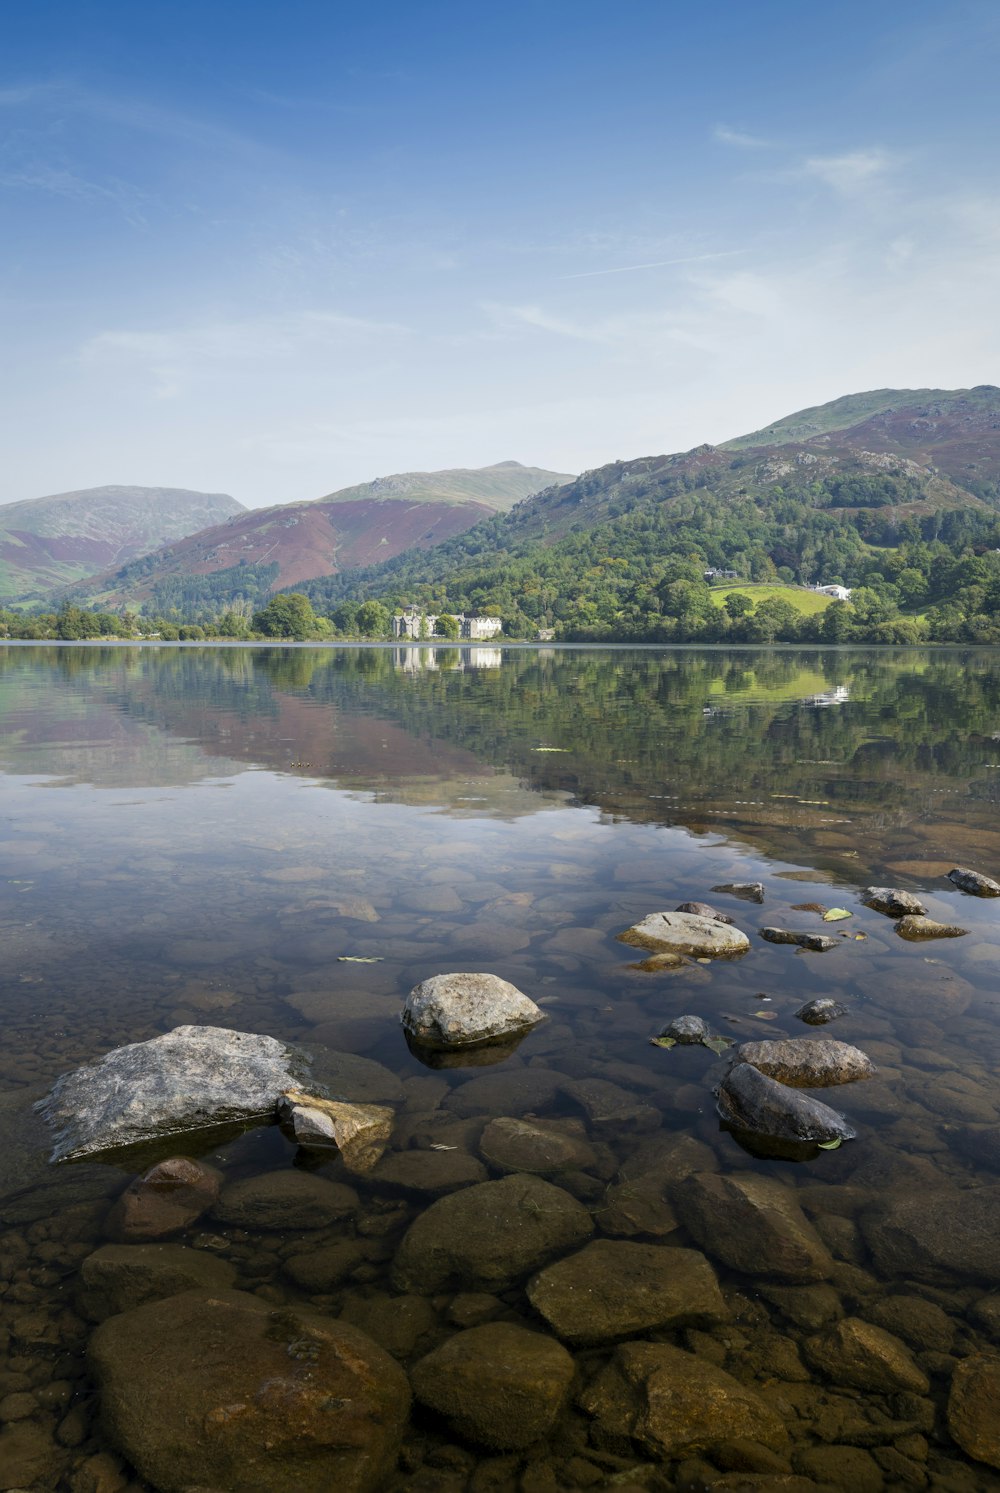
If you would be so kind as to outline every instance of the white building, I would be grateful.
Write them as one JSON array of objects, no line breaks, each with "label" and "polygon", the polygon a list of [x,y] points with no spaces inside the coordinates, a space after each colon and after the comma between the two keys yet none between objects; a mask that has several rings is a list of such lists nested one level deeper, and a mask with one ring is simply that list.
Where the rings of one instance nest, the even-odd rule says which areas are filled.
[{"label": "white building", "polygon": [[[413,606],[409,606],[392,618],[393,636],[397,638],[428,639],[433,636],[440,614],[429,614]],[[501,633],[503,623],[501,618],[488,615],[459,613],[454,615],[459,625],[459,635],[462,640],[478,641],[491,639]]]},{"label": "white building", "polygon": [[819,585],[812,588],[816,593],[828,596],[841,601],[848,601],[851,594],[851,589],[838,584],[832,584],[828,585]]}]

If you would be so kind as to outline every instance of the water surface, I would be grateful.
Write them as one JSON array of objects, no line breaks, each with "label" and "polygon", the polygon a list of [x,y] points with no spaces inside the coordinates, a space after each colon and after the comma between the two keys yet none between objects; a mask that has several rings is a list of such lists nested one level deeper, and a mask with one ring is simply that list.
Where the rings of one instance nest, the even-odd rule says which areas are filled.
[{"label": "water surface", "polygon": [[[790,1425],[792,1465],[847,1487],[861,1465],[874,1487],[1000,1488],[1000,1477],[954,1444],[943,1411],[956,1364],[1000,1345],[990,1270],[890,1268],[871,1254],[863,1218],[879,1200],[939,1188],[955,1201],[996,1187],[996,1107],[998,903],[960,895],[943,876],[956,863],[1000,874],[1000,660],[991,652],[892,650],[616,650],[24,647],[0,648],[0,1128],[0,1277],[9,1282],[0,1312],[0,1396],[25,1393],[39,1488],[70,1487],[81,1463],[105,1449],[84,1355],[91,1326],[78,1310],[76,1267],[103,1239],[108,1205],[132,1175],[110,1165],[49,1169],[31,1103],[65,1069],[188,1022],[222,1025],[369,1059],[367,1096],[397,1105],[397,1150],[447,1143],[479,1156],[476,1124],[520,1109],[498,1088],[482,1106],[458,1097],[476,1068],[429,1073],[402,1041],[397,1010],[416,981],[447,970],[488,970],[516,983],[550,1016],[494,1074],[552,1071],[565,1083],[601,1077],[652,1114],[655,1131],[608,1130],[563,1087],[538,1111],[594,1143],[594,1165],[558,1181],[593,1210],[597,1233],[690,1248],[684,1227],[628,1232],[606,1200],[655,1137],[692,1136],[721,1175],[772,1175],[791,1188],[834,1257],[837,1311],[892,1327],[931,1382],[925,1396],[853,1388],[815,1367],[807,1342],[816,1332],[763,1261],[759,1278],[710,1256],[734,1313],[726,1327],[645,1334],[701,1354],[770,1397]],[[675,1015],[692,1011],[735,1040],[809,1033],[792,1013],[817,995],[836,995],[850,1014],[822,1033],[862,1046],[880,1066],[879,1078],[822,1095],[852,1118],[859,1138],[838,1152],[797,1161],[754,1155],[718,1125],[710,1085],[715,1056],[703,1049],[655,1050],[647,1039]],[[461,1311],[437,1294],[411,1336],[387,1328],[392,1253],[429,1198],[357,1179],[359,1214],[313,1236],[225,1229],[203,1219],[176,1242],[219,1249],[237,1268],[239,1285],[278,1305],[310,1299],[285,1268],[288,1258],[343,1237],[367,1241],[364,1264],[317,1302],[369,1331],[409,1366],[460,1327]],[[752,952],[740,961],[649,973],[615,935],[646,914],[691,898],[713,901],[752,936]],[[520,1488],[525,1458],[473,1448],[418,1409],[392,1487]],[[571,1408],[533,1460],[553,1488],[595,1485],[633,1466],[639,1487],[697,1486],[697,1468],[654,1467],[636,1448],[610,1452],[581,1409]],[[970,929],[963,939],[908,945],[857,896],[872,881],[919,891],[932,916]],[[210,1154],[228,1180],[303,1163],[277,1129],[257,1130]],[[833,952],[814,956],[759,941],[761,924],[823,929],[809,903],[850,909]],[[497,1297],[496,1317],[546,1331],[517,1282]],[[718,882],[763,881],[763,908],[710,892]],[[577,1355],[583,1385],[614,1350],[610,1344]]]}]

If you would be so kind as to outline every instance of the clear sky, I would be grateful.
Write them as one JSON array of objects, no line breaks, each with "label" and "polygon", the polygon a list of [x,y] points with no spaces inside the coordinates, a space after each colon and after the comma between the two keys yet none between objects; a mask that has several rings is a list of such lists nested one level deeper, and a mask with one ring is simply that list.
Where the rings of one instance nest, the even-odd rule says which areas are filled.
[{"label": "clear sky", "polygon": [[311,497],[389,472],[516,460],[568,471],[728,438],[806,405],[868,387],[1000,383],[1000,5],[994,0],[831,0],[461,0],[4,0],[0,54],[0,360],[3,460],[0,502],[110,482],[225,490],[251,506]]}]

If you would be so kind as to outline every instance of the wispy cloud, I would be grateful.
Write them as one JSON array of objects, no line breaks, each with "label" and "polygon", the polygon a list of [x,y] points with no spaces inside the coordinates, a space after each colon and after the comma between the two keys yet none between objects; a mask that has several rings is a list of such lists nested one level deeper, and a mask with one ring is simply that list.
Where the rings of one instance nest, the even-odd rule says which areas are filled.
[{"label": "wispy cloud", "polygon": [[80,362],[91,366],[131,364],[150,378],[160,399],[178,396],[198,375],[223,369],[259,370],[261,366],[318,352],[342,352],[356,344],[408,336],[408,328],[399,323],[373,320],[321,310],[305,310],[290,314],[212,322],[167,330],[107,330],[90,339],[79,352]]},{"label": "wispy cloud", "polygon": [[698,263],[732,257],[746,252],[743,248],[674,258],[597,270],[575,273],[558,277],[562,280],[575,280],[600,276],[622,274],[666,267]]},{"label": "wispy cloud", "polygon": [[739,149],[748,150],[758,150],[775,148],[772,141],[720,123],[715,126],[712,133],[714,140],[718,143]]},{"label": "wispy cloud", "polygon": [[898,163],[899,159],[880,147],[869,147],[838,155],[808,157],[799,169],[802,175],[817,179],[842,195],[851,196],[867,189],[877,182],[882,181]]}]

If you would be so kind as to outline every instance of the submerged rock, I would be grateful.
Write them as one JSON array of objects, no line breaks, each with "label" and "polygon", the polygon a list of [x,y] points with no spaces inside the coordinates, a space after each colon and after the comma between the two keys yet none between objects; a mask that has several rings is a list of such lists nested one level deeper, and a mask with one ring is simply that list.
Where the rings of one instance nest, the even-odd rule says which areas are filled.
[{"label": "submerged rock", "polygon": [[430,1048],[472,1046],[510,1037],[526,1030],[545,1019],[545,1013],[515,986],[495,975],[480,973],[457,973],[433,976],[414,987],[407,998],[401,1018],[405,1030],[416,1043]]},{"label": "submerged rock", "polygon": [[862,1232],[882,1278],[906,1277],[924,1281],[949,1283],[955,1278],[1000,1286],[1000,1185],[994,1184],[961,1191],[947,1187],[893,1193],[860,1216]]},{"label": "submerged rock", "polygon": [[194,1289],[213,1290],[228,1289],[235,1284],[236,1272],[232,1264],[205,1251],[174,1244],[112,1245],[101,1247],[85,1258],[80,1267],[81,1288],[76,1302],[82,1315],[93,1321],[102,1321],[110,1316],[133,1309],[152,1300],[158,1300]]},{"label": "submerged rock", "polygon": [[791,1087],[821,1087],[848,1083],[873,1076],[878,1071],[867,1055],[854,1046],[831,1038],[801,1038],[766,1040],[744,1043],[737,1047],[734,1057],[735,1063],[748,1063],[767,1076]]},{"label": "submerged rock", "polygon": [[100,1389],[102,1421],[113,1444],[160,1493],[196,1488],[239,1489],[243,1493],[271,1493],[280,1486],[301,1493],[375,1493],[394,1464],[411,1397],[406,1375],[388,1354],[359,1329],[315,1311],[297,1308],[274,1310],[257,1297],[240,1291],[192,1291],[109,1318],[92,1335],[88,1355]]},{"label": "submerged rock", "polygon": [[337,1150],[349,1171],[362,1174],[372,1171],[383,1154],[391,1136],[395,1115],[393,1109],[382,1106],[351,1104],[322,1099],[299,1090],[290,1090],[279,1099],[278,1117],[290,1131],[298,1144],[306,1148]]},{"label": "submerged rock", "polygon": [[571,1134],[556,1125],[510,1117],[500,1117],[487,1124],[480,1141],[480,1151],[484,1159],[503,1171],[547,1174],[573,1170],[585,1170],[595,1165],[595,1153],[583,1136]]},{"label": "submerged rock", "polygon": [[1000,897],[1000,883],[982,874],[968,868],[956,867],[947,873],[949,880],[962,891],[968,894],[983,897]]},{"label": "submerged rock", "polygon": [[234,1122],[271,1121],[281,1093],[297,1086],[308,1071],[307,1059],[273,1038],[214,1027],[186,1025],[147,1041],[115,1049],[97,1062],[61,1076],[38,1108],[57,1133],[51,1161],[73,1160]]},{"label": "submerged rock", "polygon": [[579,1400],[583,1410],[595,1420],[598,1433],[613,1445],[628,1437],[645,1453],[661,1462],[705,1451],[723,1442],[748,1441],[773,1449],[785,1448],[788,1438],[781,1416],[759,1395],[701,1357],[669,1345],[638,1342],[619,1346],[612,1361],[594,1377]]},{"label": "submerged rock", "polygon": [[902,890],[884,887],[867,887],[861,894],[861,900],[863,904],[890,917],[898,918],[910,915],[923,916],[927,909],[916,895]]},{"label": "submerged rock", "polygon": [[671,1196],[690,1235],[709,1255],[746,1274],[803,1285],[824,1280],[834,1272],[834,1262],[825,1244],[802,1212],[792,1189],[770,1177],[752,1174],[721,1175],[714,1173],[695,1173],[680,1183]]},{"label": "submerged rock", "polygon": [[542,1270],[527,1284],[527,1297],[560,1338],[572,1344],[589,1344],[699,1322],[717,1322],[729,1317],[713,1269],[703,1254],[695,1250],[598,1238],[580,1251]]},{"label": "submerged rock", "polygon": [[133,1182],[118,1199],[105,1224],[105,1232],[109,1237],[125,1241],[147,1241],[162,1238],[189,1226],[217,1201],[222,1183],[222,1173],[192,1158],[177,1156],[158,1163]]},{"label": "submerged rock", "polygon": [[678,905],[676,912],[692,914],[729,925],[734,924],[734,919],[728,915],[720,912],[709,904],[697,901],[688,901]]},{"label": "submerged rock", "polygon": [[955,925],[942,923],[925,916],[909,915],[899,920],[895,925],[895,929],[899,936],[909,941],[916,941],[940,938],[949,938],[965,936],[970,931]]},{"label": "submerged rock", "polygon": [[841,941],[836,938],[825,934],[780,929],[772,927],[763,927],[758,930],[759,936],[770,943],[795,945],[809,951],[822,952],[832,949]]},{"label": "submerged rock", "polygon": [[797,1018],[810,1025],[822,1025],[848,1014],[850,1009],[841,1003],[828,997],[821,997],[808,1002],[799,1008],[794,1014]]},{"label": "submerged rock", "polygon": [[416,1398],[444,1417],[458,1435],[479,1445],[498,1450],[522,1449],[548,1434],[566,1402],[576,1369],[570,1354],[554,1339],[511,1323],[499,1322],[476,1326],[458,1333],[417,1363],[411,1373]]},{"label": "submerged rock", "polygon": [[825,1143],[854,1139],[856,1134],[843,1115],[824,1104],[765,1075],[750,1063],[742,1062],[735,1065],[726,1076],[718,1091],[718,1113],[723,1120],[740,1130],[788,1141]]},{"label": "submerged rock", "polygon": [[288,1169],[238,1179],[224,1188],[214,1210],[214,1218],[233,1226],[276,1230],[290,1230],[323,1228],[357,1210],[359,1203],[358,1194],[350,1187],[304,1171]]},{"label": "submerged rock", "polygon": [[967,1456],[1000,1470],[1000,1420],[997,1415],[997,1406],[1000,1401],[1000,1355],[994,1352],[980,1352],[962,1360],[954,1370],[947,1408],[948,1430]]},{"label": "submerged rock", "polygon": [[711,891],[732,895],[743,900],[759,903],[763,903],[765,899],[764,886],[759,882],[733,882],[718,884],[712,887]]},{"label": "submerged rock", "polygon": [[704,917],[689,913],[664,911],[648,914],[642,921],[618,935],[619,940],[629,945],[653,951],[687,955],[698,958],[738,958],[749,950],[749,940],[740,930],[716,921],[714,917]]},{"label": "submerged rock", "polygon": [[401,1241],[392,1268],[393,1285],[399,1290],[431,1295],[448,1289],[501,1290],[534,1271],[555,1255],[582,1244],[594,1230],[589,1212],[568,1192],[535,1176],[518,1174],[493,1182],[480,1183],[440,1198],[418,1216]]},{"label": "submerged rock", "polygon": [[856,1317],[846,1317],[819,1334],[804,1341],[803,1350],[810,1364],[836,1383],[864,1391],[887,1394],[901,1391],[924,1395],[929,1391],[929,1381],[903,1342],[888,1331]]}]

